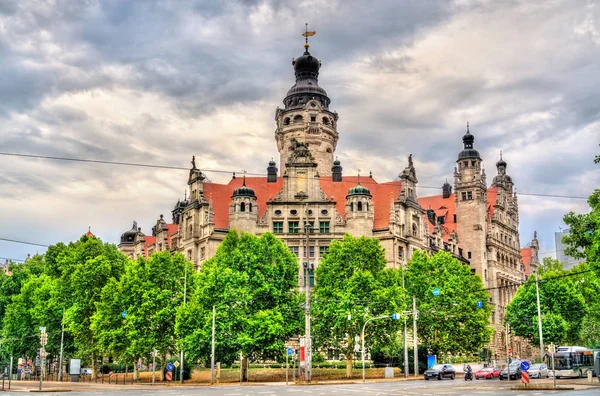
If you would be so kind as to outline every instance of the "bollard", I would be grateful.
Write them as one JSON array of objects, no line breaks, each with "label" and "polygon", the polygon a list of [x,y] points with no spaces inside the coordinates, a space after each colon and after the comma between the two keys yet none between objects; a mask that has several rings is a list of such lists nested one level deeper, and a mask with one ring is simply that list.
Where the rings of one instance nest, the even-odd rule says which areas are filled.
[{"label": "bollard", "polygon": [[592,383],[593,381],[592,370],[589,370],[587,373],[587,377],[588,383]]}]

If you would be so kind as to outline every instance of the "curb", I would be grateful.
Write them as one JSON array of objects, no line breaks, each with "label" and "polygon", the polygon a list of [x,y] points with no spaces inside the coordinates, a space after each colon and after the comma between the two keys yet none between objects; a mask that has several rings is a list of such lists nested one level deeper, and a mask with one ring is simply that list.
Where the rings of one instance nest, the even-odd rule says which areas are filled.
[{"label": "curb", "polygon": [[510,388],[510,390],[514,390],[527,391],[527,390],[534,391],[544,390],[555,391],[572,390],[576,389],[572,387],[565,387],[557,386],[556,388],[551,386],[539,385],[534,385],[532,386],[515,386]]}]

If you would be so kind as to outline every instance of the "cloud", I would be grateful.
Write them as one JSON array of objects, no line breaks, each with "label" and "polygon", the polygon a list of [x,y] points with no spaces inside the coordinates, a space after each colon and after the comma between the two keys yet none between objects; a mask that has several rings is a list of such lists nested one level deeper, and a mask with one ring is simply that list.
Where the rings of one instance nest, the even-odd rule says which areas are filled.
[{"label": "cloud", "polygon": [[[320,82],[332,99],[331,109],[340,113],[338,155],[347,174],[371,170],[377,181],[393,180],[406,165],[407,154],[413,153],[421,186],[439,186],[450,178],[468,120],[491,181],[499,151],[503,150],[518,191],[584,196],[600,183],[600,175],[593,163],[600,137],[600,112],[599,11],[592,2],[584,6],[567,1],[531,2],[456,1],[360,2],[309,0],[303,1],[205,1],[1,2],[0,7],[0,151],[180,166],[187,166],[193,154],[204,169],[263,172],[270,157],[278,158],[274,137],[274,111],[293,82],[291,59],[302,54],[304,22],[319,33],[311,39],[311,50],[322,62]],[[113,242],[134,218],[147,230],[161,213],[167,214],[185,188],[186,172],[3,157],[0,204],[9,236],[49,243],[77,238],[87,227]],[[523,245],[537,228],[544,251],[553,249],[553,233],[562,223],[562,215],[569,210],[584,211],[585,201],[522,196],[520,215]],[[31,248],[0,243],[0,255],[23,257]],[[227,182],[230,174],[208,173],[214,181]],[[435,190],[420,188],[420,195],[434,194]]]}]

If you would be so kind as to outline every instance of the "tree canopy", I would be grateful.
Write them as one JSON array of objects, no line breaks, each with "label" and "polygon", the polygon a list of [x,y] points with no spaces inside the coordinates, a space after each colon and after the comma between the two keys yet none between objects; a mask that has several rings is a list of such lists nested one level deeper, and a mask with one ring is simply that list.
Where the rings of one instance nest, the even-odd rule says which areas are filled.
[{"label": "tree canopy", "polygon": [[[368,318],[401,312],[407,309],[407,299],[402,286],[402,276],[399,270],[386,269],[385,253],[377,239],[364,237],[356,238],[346,234],[342,241],[332,241],[328,252],[316,268],[316,285],[314,291],[315,300],[312,306],[312,332],[315,341],[314,350],[318,347],[331,347],[338,348],[340,344],[347,361],[351,363],[356,344],[355,337],[361,335],[363,325]],[[370,347],[378,343],[382,344],[390,340],[400,328],[399,323],[390,319],[372,323],[369,327],[365,344]],[[347,371],[347,376],[351,376],[351,371]]]},{"label": "tree canopy", "polygon": [[[423,252],[416,252],[408,264],[406,276],[406,288],[410,295],[416,296],[419,314],[418,327],[418,337],[434,354],[447,353],[472,352],[489,343],[493,331],[490,327],[490,319],[492,308],[488,303],[490,296],[489,292],[485,290],[481,278],[477,275],[472,275],[470,267],[453,258],[448,252],[440,251],[431,256]],[[434,297],[433,292],[435,288],[439,289],[439,295]],[[478,309],[478,301],[481,301],[482,307]]]},{"label": "tree canopy", "polygon": [[209,358],[211,346],[212,310],[214,305],[216,312],[216,361],[230,363],[236,360],[240,353],[252,359],[280,359],[284,351],[284,343],[300,331],[302,314],[299,308],[298,277],[298,266],[297,259],[283,242],[270,233],[266,233],[259,237],[245,233],[240,234],[231,230],[218,248],[214,257],[204,262],[194,281],[196,286],[188,304],[180,310],[177,317],[176,332],[189,357],[193,360]]}]

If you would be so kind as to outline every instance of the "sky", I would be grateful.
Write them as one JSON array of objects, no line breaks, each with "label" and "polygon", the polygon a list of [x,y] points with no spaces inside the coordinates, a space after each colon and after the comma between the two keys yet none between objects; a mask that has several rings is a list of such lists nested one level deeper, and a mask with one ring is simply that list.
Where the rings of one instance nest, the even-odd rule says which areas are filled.
[{"label": "sky", "polygon": [[[521,245],[526,246],[537,229],[542,256],[554,256],[554,233],[560,229],[565,212],[587,212],[586,200],[520,195],[529,193],[586,197],[600,185],[600,168],[592,162],[600,150],[600,6],[591,1],[449,1],[363,1],[341,0],[256,1],[4,1],[0,2],[0,152],[188,167],[193,154],[200,169],[264,173],[270,157],[279,158],[274,138],[274,113],[294,80],[292,58],[302,55],[304,23],[317,33],[311,40],[311,53],[322,61],[319,83],[331,97],[331,109],[339,113],[337,152],[346,176],[369,170],[379,183],[397,178],[412,152],[422,196],[439,194],[446,178],[450,182],[467,120],[491,183],[501,149],[519,196]],[[187,171],[54,161],[0,155],[0,237],[46,245],[75,240],[89,229],[105,241],[116,243],[135,219],[147,234],[161,213],[168,218],[177,199],[183,197],[187,179]],[[0,257],[24,259],[28,253],[42,253],[45,248],[0,241]],[[206,171],[212,182],[227,182],[232,175]]]}]

